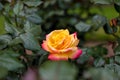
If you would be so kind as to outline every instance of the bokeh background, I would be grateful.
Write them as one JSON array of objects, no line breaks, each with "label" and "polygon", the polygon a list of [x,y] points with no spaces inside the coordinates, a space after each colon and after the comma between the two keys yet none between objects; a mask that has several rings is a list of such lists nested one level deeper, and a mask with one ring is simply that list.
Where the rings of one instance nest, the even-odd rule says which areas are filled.
[{"label": "bokeh background", "polygon": [[[0,0],[0,76],[1,80],[57,80],[120,80],[120,51],[119,40],[120,32],[119,28],[120,24],[120,11],[120,7],[116,10],[114,4],[117,4],[119,7],[120,1],[118,0],[112,0],[114,1],[108,0]],[[49,53],[45,51],[41,48],[42,41],[44,40],[46,35],[52,31],[59,29],[68,29],[72,33],[77,32],[77,36],[80,41],[78,47],[83,50],[83,54],[79,58],[75,60],[61,61],[51,61],[47,59]],[[115,26],[115,31],[109,23],[113,19],[119,20],[117,21]],[[108,26],[104,25],[108,24]]]}]

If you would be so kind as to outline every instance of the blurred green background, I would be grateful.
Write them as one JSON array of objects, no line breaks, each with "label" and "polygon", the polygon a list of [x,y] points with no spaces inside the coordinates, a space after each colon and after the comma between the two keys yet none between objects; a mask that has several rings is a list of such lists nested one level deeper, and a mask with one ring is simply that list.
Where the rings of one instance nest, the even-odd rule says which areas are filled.
[{"label": "blurred green background", "polygon": [[[11,79],[10,80],[18,80],[18,72],[21,78],[21,74],[26,73],[27,75],[30,73],[34,75],[34,68],[38,73],[39,71],[39,76],[44,79],[40,79],[43,80],[84,80],[84,78],[88,78],[86,80],[114,80],[111,72],[107,71],[109,70],[107,69],[116,71],[115,70],[120,73],[120,66],[117,64],[118,62],[120,65],[120,49],[118,45],[118,51],[116,48],[114,52],[119,54],[113,57],[113,53],[111,58],[106,58],[104,57],[108,54],[109,56],[109,52],[113,52],[114,53],[113,47],[115,42],[108,42],[115,39],[113,35],[114,31],[112,30],[111,29],[111,33],[105,33],[105,31],[104,27],[110,20],[115,18],[119,16],[119,15],[114,8],[114,5],[110,3],[109,5],[101,4],[95,4],[91,2],[88,0],[10,0],[6,0],[4,1],[2,0],[0,6],[1,4],[0,26],[0,30],[1,38],[1,44],[0,46],[1,50],[0,63],[3,63],[1,70],[5,67],[6,67],[6,69],[2,71],[6,73],[1,77],[8,75],[7,76],[6,78],[10,77]],[[49,52],[43,50],[41,45],[43,41],[44,39],[45,41],[45,35],[56,29],[68,29],[71,33],[78,32],[77,36],[80,41],[78,45],[83,52],[81,56],[77,59],[76,60],[60,61],[61,62],[47,60],[49,59],[48,58]],[[91,44],[95,43],[94,41],[106,42],[104,44],[96,45],[88,47],[89,46],[85,47],[85,44],[90,41],[92,42]],[[115,33],[115,34],[120,36],[119,32],[120,34],[119,27],[114,26],[117,28],[117,33]],[[96,14],[98,19],[95,18],[96,21],[92,21]],[[103,2],[106,1],[112,1],[110,0],[99,0]],[[112,26],[106,26],[110,28],[105,30],[110,30]],[[6,32],[4,28],[4,23],[6,23],[5,28],[6,26]],[[95,79],[89,79],[91,75]],[[9,64],[11,67],[7,66],[5,66]],[[98,0],[91,0],[94,1],[100,1]],[[106,45],[109,43],[111,45]],[[107,46],[107,49],[106,47],[102,46]],[[22,66],[20,65],[24,65],[24,67]],[[9,74],[7,75],[7,73],[11,73]],[[75,25],[80,24],[77,26]],[[17,70],[13,69],[16,68]],[[114,63],[116,61],[117,63]],[[31,72],[28,71],[31,70]],[[82,21],[82,26],[81,24]],[[7,33],[9,34],[4,34]],[[91,69],[90,71],[88,70]],[[10,74],[13,73],[15,74]],[[13,78],[14,75],[14,79]]]},{"label": "blurred green background", "polygon": [[[110,19],[114,18],[118,16],[118,14],[115,10],[113,5],[101,5],[103,6],[98,5],[98,6],[93,5],[90,9],[90,13],[95,14],[99,14],[104,16],[108,18],[109,19]],[[109,35],[105,34],[105,33],[103,29],[104,28],[101,28],[97,31],[95,31],[86,33],[85,38],[87,40],[98,40],[102,41],[109,40],[114,40],[114,37],[111,35]],[[5,33],[4,26],[4,17],[2,16],[0,16],[0,34],[4,34]],[[76,10],[70,10],[69,13],[78,13],[80,16],[81,14],[79,14],[80,10],[81,11],[79,8],[74,9]],[[83,15],[82,13],[82,17],[84,18],[85,17],[89,17],[85,14],[87,13],[85,11]]]}]

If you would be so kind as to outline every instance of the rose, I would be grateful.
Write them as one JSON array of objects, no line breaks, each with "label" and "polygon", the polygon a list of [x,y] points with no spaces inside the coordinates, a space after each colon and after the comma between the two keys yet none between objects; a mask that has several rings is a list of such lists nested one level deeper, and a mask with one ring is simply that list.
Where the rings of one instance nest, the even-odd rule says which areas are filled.
[{"label": "rose", "polygon": [[82,53],[82,50],[77,48],[76,46],[78,45],[79,41],[77,38],[77,34],[75,33],[74,33],[70,35],[68,30],[66,29],[67,30],[60,29],[62,30],[55,30],[50,33],[46,36],[46,40],[43,40],[42,47],[44,49],[49,52],[50,52],[49,57],[48,55],[48,59],[53,60],[62,60],[75,59],[79,57]]}]

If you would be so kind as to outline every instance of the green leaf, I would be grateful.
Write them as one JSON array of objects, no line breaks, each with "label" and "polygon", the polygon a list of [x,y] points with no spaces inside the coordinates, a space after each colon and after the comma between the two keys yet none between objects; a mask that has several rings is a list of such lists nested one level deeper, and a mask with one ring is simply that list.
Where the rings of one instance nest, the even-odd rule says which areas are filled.
[{"label": "green leaf", "polygon": [[115,48],[115,52],[120,52],[120,45],[119,45]]},{"label": "green leaf", "polygon": [[119,29],[115,26],[112,27],[113,33],[116,33],[118,30]]},{"label": "green leaf", "polygon": [[39,60],[39,65],[43,64],[47,59],[48,61],[48,56],[45,50],[44,52],[42,51],[38,54],[42,54]]},{"label": "green leaf", "polygon": [[120,5],[114,4],[114,7],[117,12],[120,13]]},{"label": "green leaf", "polygon": [[40,35],[41,31],[42,33],[41,26],[39,25],[37,25],[30,23],[28,20],[24,26],[25,33],[26,32],[27,32],[31,33],[36,36],[39,35]]},{"label": "green leaf", "polygon": [[0,12],[3,8],[3,6],[0,2]]},{"label": "green leaf", "polygon": [[96,4],[110,4],[114,1],[112,0],[91,0],[91,2],[94,2]]},{"label": "green leaf", "polygon": [[0,38],[0,50],[6,47],[12,39],[11,36],[7,35],[1,35]]},{"label": "green leaf", "polygon": [[9,24],[10,23],[5,22],[5,30],[10,33],[14,33],[14,28],[10,26],[13,26]]},{"label": "green leaf", "polygon": [[2,50],[0,53],[0,54],[4,54],[4,56],[14,57],[15,58],[19,58],[20,57],[20,53],[14,52],[13,50],[7,49],[6,50]]},{"label": "green leaf", "polygon": [[71,0],[59,0],[58,3],[59,7],[63,9],[66,7],[68,7],[68,5],[66,5],[66,3],[69,4],[73,1]]},{"label": "green leaf", "polygon": [[87,50],[87,54],[89,54],[93,56],[94,57],[100,58],[101,57],[105,55],[106,53],[107,55],[107,49],[100,46],[95,46],[97,47],[92,47]]},{"label": "green leaf", "polygon": [[92,80],[117,80],[115,78],[117,77],[114,72],[111,71],[107,69],[101,68],[92,68],[94,69],[90,69],[87,74],[89,74],[91,76]]},{"label": "green leaf", "polygon": [[25,1],[24,3],[28,6],[32,7],[36,7],[43,3],[42,1]]},{"label": "green leaf", "polygon": [[19,0],[15,6],[14,6],[13,10],[16,15],[17,15],[22,11],[23,7],[23,2],[22,4]]},{"label": "green leaf", "polygon": [[49,6],[49,5],[53,5],[58,1],[56,0],[48,0],[50,1],[45,1],[43,7],[45,8]]},{"label": "green leaf", "polygon": [[95,59],[94,63],[95,67],[100,67],[104,65],[105,64],[105,60],[102,58],[97,58],[99,59]]},{"label": "green leaf", "polygon": [[26,34],[21,34],[20,37],[23,41],[23,44],[26,49],[35,50],[40,50],[40,46],[38,42],[33,35],[34,34],[28,33],[24,33]]},{"label": "green leaf", "polygon": [[49,53],[44,50],[45,49],[40,48],[40,50],[36,52],[40,55],[47,55]]},{"label": "green leaf", "polygon": [[120,0],[114,0],[114,3],[120,6]]},{"label": "green leaf", "polygon": [[42,21],[41,16],[40,18],[37,14],[33,14],[31,15],[27,15],[26,18],[31,22],[36,24],[40,24]]},{"label": "green leaf", "polygon": [[45,19],[49,18],[55,15],[59,15],[60,16],[64,15],[64,11],[62,10],[53,10],[55,11],[50,11],[45,17]]},{"label": "green leaf", "polygon": [[112,64],[106,64],[105,67],[106,70],[111,70],[111,71],[116,73],[116,75],[119,79],[118,80],[120,79],[119,75],[120,77],[120,65],[114,63]]},{"label": "green leaf", "polygon": [[90,54],[87,54],[87,48],[83,48],[85,49],[82,49],[82,55],[77,59],[77,63],[82,64],[86,62],[86,60],[87,62],[90,57]]},{"label": "green leaf", "polygon": [[7,68],[9,70],[13,70],[23,67],[23,66],[18,59],[9,55],[5,55],[8,54],[3,52],[0,54],[0,66]]},{"label": "green leaf", "polygon": [[[71,25],[75,25],[77,23],[77,19],[74,17],[72,18],[71,19],[70,17],[69,22]],[[63,20],[62,19],[62,21],[63,21]]]},{"label": "green leaf", "polygon": [[104,66],[106,70],[110,70],[114,72],[115,70],[115,65],[117,64],[112,63],[110,64],[105,64]]},{"label": "green leaf", "polygon": [[106,21],[107,23],[106,17],[99,15],[95,15],[92,20],[92,24],[93,24],[95,30],[100,29],[98,28],[103,27],[104,24],[105,26]]},{"label": "green leaf", "polygon": [[18,28],[16,28],[10,24],[6,22],[5,23],[5,29],[6,31],[14,36],[17,36],[21,33],[16,29]]},{"label": "green leaf", "polygon": [[0,70],[1,74],[0,75],[0,79],[4,77],[8,74],[8,70],[4,67],[0,66]]},{"label": "green leaf", "polygon": [[16,45],[22,43],[22,41],[20,37],[17,37],[15,38],[8,43],[9,47],[10,46]]},{"label": "green leaf", "polygon": [[78,57],[77,63],[82,64],[83,64],[90,59],[90,55],[81,55],[79,59]]},{"label": "green leaf", "polygon": [[73,65],[68,62],[59,61],[57,62],[48,61],[46,62],[42,65],[40,66],[39,71],[40,75],[43,80],[75,80],[75,78],[77,74],[77,68]]},{"label": "green leaf", "polygon": [[114,33],[113,32],[113,31],[109,23],[106,23],[103,27],[103,28],[105,32],[105,33],[110,34]]},{"label": "green leaf", "polygon": [[91,0],[91,2],[94,2],[96,4],[111,4],[116,3],[114,4],[120,5],[120,0]]},{"label": "green leaf", "polygon": [[115,55],[118,55],[119,57],[120,53],[120,45],[119,45],[115,48],[114,52],[115,50]]},{"label": "green leaf", "polygon": [[30,31],[33,26],[32,23],[31,23],[28,21],[27,21],[24,26],[24,30],[27,32]]},{"label": "green leaf", "polygon": [[120,52],[118,51],[114,54],[116,55],[120,55]]},{"label": "green leaf", "polygon": [[120,56],[115,56],[115,61],[120,64]]},{"label": "green leaf", "polygon": [[[120,76],[120,65],[115,64],[114,67],[114,71],[118,74],[116,75]],[[120,80],[120,77],[119,78]]]},{"label": "green leaf", "polygon": [[83,22],[79,22],[79,23],[75,25],[75,28],[80,32],[86,32],[90,30],[91,26]]}]

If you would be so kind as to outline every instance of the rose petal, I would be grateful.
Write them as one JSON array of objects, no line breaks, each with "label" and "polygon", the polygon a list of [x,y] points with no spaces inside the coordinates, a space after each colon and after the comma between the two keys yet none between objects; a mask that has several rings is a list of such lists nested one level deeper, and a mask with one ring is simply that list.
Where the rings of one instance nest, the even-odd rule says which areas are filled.
[{"label": "rose petal", "polygon": [[74,47],[78,45],[79,41],[78,38],[77,40],[73,40],[75,41],[70,45],[70,47]]},{"label": "rose petal", "polygon": [[77,58],[82,54],[82,50],[80,49],[79,49],[75,52],[77,53],[74,53],[71,57],[72,59],[76,59]]},{"label": "rose petal", "polygon": [[58,46],[61,46],[63,42],[67,35],[68,36],[69,36],[69,32],[66,28],[66,30],[61,29],[63,30],[56,30],[51,32],[50,34],[46,35],[46,39],[47,43],[50,43],[48,44],[57,49],[61,47]]},{"label": "rose petal", "polygon": [[77,51],[73,51],[75,50],[64,53],[54,53],[56,54],[52,53],[48,56],[48,59],[56,61],[61,60],[68,60],[68,58],[73,59],[73,60],[77,58],[82,54],[82,50],[78,49]]},{"label": "rose petal", "polygon": [[46,40],[47,40],[52,36],[56,36],[56,34],[58,34],[62,32],[64,32],[65,35],[69,35],[69,33],[68,29],[65,30],[63,29],[59,30],[55,30],[50,33],[46,36]]},{"label": "rose petal", "polygon": [[63,42],[63,44],[62,44],[60,49],[64,49],[72,47],[76,47],[78,45],[79,41],[77,38],[77,32],[76,32],[72,34],[66,37],[66,38]]},{"label": "rose petal", "polygon": [[42,45],[41,45],[44,50],[49,51],[46,41],[43,41]]},{"label": "rose petal", "polygon": [[49,47],[47,41],[43,41],[42,45],[41,45],[43,49],[51,53],[56,53],[58,51],[50,48]]},{"label": "rose petal", "polygon": [[74,33],[73,34],[75,40],[77,37],[77,32],[76,32]]},{"label": "rose petal", "polygon": [[48,48],[50,49],[51,53],[65,53],[76,50],[77,47],[73,47],[61,50],[58,50],[53,47],[52,46],[48,44]]},{"label": "rose petal", "polygon": [[79,41],[77,38],[77,33],[76,32],[70,35],[74,38],[72,38],[73,40],[70,46],[68,47],[74,47],[78,45]]},{"label": "rose petal", "polygon": [[50,54],[48,57],[48,59],[56,61],[61,60],[68,60],[68,56],[59,54]]},{"label": "rose petal", "polygon": [[82,53],[82,50],[78,49],[76,46],[78,45],[79,41],[77,37],[77,33],[76,32],[70,35],[68,30],[66,29],[67,30],[62,29],[60,30],[55,30],[50,33],[47,35],[46,36],[46,41],[43,41],[42,48],[51,53],[49,54],[48,59],[53,60],[68,60],[68,58],[75,59],[79,57]]},{"label": "rose petal", "polygon": [[59,49],[64,49],[68,48],[70,44],[71,44],[73,39],[72,38],[71,36],[67,36],[64,40],[62,46],[61,44],[61,48]]}]

